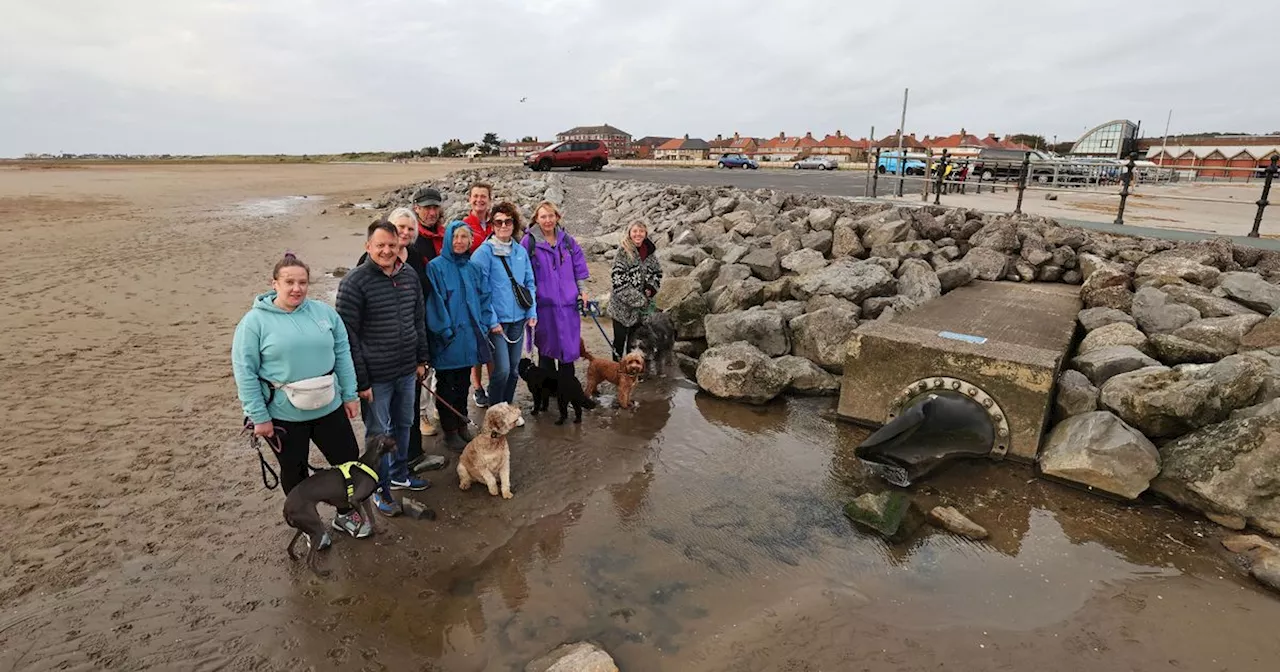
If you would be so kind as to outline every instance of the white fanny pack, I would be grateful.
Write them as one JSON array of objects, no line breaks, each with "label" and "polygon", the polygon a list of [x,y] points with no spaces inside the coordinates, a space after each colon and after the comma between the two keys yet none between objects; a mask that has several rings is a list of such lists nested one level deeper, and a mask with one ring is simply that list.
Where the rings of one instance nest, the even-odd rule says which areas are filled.
[{"label": "white fanny pack", "polygon": [[321,376],[305,379],[290,383],[277,383],[266,381],[272,390],[267,399],[267,406],[271,403],[276,389],[283,389],[289,401],[296,409],[305,411],[321,409],[333,401],[336,395],[334,374],[331,372]]}]

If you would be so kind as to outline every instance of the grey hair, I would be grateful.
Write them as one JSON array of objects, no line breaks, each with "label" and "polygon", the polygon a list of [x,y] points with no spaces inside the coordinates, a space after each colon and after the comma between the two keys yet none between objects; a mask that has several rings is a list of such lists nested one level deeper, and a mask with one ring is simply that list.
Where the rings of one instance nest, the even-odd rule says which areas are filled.
[{"label": "grey hair", "polygon": [[406,218],[412,222],[411,231],[411,236],[410,241],[412,242],[416,240],[418,236],[417,223],[417,218],[413,211],[406,207],[397,207],[388,214],[387,221],[394,226],[399,219]]}]

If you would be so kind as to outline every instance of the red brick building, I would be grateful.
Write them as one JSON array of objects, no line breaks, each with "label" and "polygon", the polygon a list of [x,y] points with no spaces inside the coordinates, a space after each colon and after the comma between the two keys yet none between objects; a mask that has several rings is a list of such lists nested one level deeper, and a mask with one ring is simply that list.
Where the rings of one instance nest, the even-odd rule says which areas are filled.
[{"label": "red brick building", "polygon": [[611,157],[619,158],[628,157],[631,153],[632,136],[621,129],[606,124],[598,126],[585,126],[575,127],[556,135],[558,141],[598,140],[604,142],[608,149]]},{"label": "red brick building", "polygon": [[545,141],[539,141],[536,137],[531,141],[509,142],[505,142],[500,145],[499,156],[506,157],[523,158],[526,154],[538,151],[552,143]]}]

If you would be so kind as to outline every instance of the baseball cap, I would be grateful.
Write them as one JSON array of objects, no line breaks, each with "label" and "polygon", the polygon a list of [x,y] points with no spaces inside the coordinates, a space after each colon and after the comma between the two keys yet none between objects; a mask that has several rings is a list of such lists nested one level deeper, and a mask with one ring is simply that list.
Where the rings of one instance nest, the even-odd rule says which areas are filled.
[{"label": "baseball cap", "polygon": [[421,187],[413,195],[413,204],[416,206],[438,206],[442,205],[442,197],[440,193],[437,189],[430,187]]}]

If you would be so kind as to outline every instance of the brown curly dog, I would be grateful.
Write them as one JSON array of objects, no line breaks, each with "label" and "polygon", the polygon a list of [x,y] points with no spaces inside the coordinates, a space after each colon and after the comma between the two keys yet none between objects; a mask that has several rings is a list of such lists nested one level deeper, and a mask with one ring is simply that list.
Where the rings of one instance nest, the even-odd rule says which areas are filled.
[{"label": "brown curly dog", "polygon": [[639,376],[645,369],[644,355],[639,351],[634,351],[623,356],[619,362],[594,357],[588,352],[584,343],[580,343],[580,349],[584,358],[588,361],[585,392],[588,397],[594,396],[600,383],[606,381],[615,385],[618,390],[617,396],[619,404],[622,408],[630,408],[632,393],[638,381]]},{"label": "brown curly dog", "polygon": [[511,499],[510,480],[510,451],[506,435],[515,427],[522,411],[516,406],[503,402],[490,407],[485,414],[483,429],[464,449],[457,466],[461,490],[468,490],[473,481],[482,481],[488,486],[489,495],[499,495],[498,479],[501,479],[501,494],[504,499]]}]

